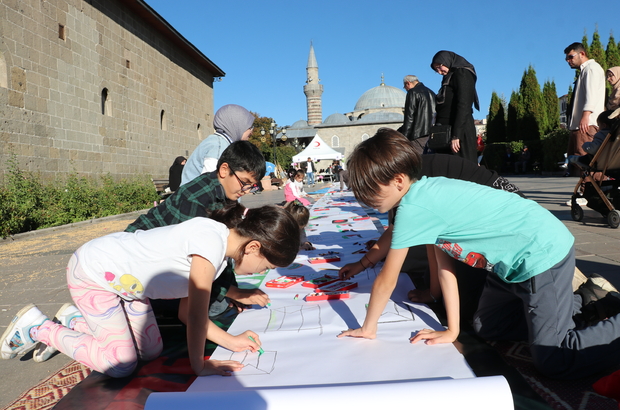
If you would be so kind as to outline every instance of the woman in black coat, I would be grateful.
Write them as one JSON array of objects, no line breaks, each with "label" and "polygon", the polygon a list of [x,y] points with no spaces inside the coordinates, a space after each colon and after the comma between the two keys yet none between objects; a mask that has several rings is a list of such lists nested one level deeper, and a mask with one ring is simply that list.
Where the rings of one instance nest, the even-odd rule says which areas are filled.
[{"label": "woman in black coat", "polygon": [[176,157],[172,165],[169,169],[169,187],[172,192],[175,192],[179,187],[181,183],[181,178],[183,169],[186,162],[186,158],[182,156],[178,156],[180,157]]},{"label": "woman in black coat", "polygon": [[475,85],[477,78],[474,66],[462,57],[452,52],[446,50],[437,52],[433,59],[430,67],[438,73],[443,76],[442,85],[437,95],[436,104],[436,124],[451,125],[452,143],[445,153],[452,153],[470,161],[477,163],[477,142],[472,105],[479,111],[479,103]]}]

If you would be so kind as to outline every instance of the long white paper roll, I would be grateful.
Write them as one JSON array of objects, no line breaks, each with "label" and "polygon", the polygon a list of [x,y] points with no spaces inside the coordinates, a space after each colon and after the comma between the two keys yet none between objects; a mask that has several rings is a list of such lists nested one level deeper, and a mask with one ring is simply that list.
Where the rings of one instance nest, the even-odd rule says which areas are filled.
[{"label": "long white paper roll", "polygon": [[189,409],[222,408],[245,410],[314,410],[322,408],[384,409],[411,408],[421,409],[428,408],[436,409],[515,410],[510,388],[504,377],[500,376],[422,381],[411,380],[379,383],[278,388],[263,388],[221,392],[167,393],[152,393],[146,401],[145,410],[168,410],[176,408]]}]

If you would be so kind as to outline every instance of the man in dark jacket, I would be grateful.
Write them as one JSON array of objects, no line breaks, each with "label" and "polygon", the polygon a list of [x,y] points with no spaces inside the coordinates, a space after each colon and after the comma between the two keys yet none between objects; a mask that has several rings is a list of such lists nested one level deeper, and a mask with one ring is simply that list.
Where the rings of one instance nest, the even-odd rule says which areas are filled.
[{"label": "man in dark jacket", "polygon": [[406,75],[403,80],[405,89],[407,93],[405,104],[404,123],[398,130],[410,140],[414,141],[414,145],[421,155],[427,142],[435,111],[435,101],[436,97],[435,93],[423,85],[415,75]]}]

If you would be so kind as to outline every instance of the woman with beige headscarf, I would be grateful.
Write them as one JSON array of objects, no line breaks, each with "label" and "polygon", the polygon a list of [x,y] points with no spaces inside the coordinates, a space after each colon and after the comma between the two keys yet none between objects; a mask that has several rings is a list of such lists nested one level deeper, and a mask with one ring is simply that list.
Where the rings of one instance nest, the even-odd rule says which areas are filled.
[{"label": "woman with beige headscarf", "polygon": [[607,100],[606,105],[607,110],[614,110],[620,107],[620,67],[619,66],[609,68],[606,72],[606,76],[607,80],[613,87],[611,92]]}]

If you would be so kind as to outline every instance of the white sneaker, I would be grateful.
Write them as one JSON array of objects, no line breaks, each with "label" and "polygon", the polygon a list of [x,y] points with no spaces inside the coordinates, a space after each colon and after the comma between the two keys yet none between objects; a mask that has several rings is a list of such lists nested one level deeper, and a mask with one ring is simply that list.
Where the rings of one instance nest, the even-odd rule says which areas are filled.
[{"label": "white sneaker", "polygon": [[[54,318],[54,322],[59,323],[68,328],[73,329],[75,325],[75,319],[83,316],[78,309],[73,305],[69,303],[66,303],[58,310]],[[56,348],[47,345],[41,342],[40,341],[37,345],[33,354],[33,360],[36,362],[43,362],[48,360],[53,354],[57,352]]]},{"label": "white sneaker", "polygon": [[33,347],[36,342],[36,336],[39,326],[48,319],[34,304],[30,304],[20,310],[14,318],[3,334],[0,340],[0,351],[2,359],[11,359]]}]

